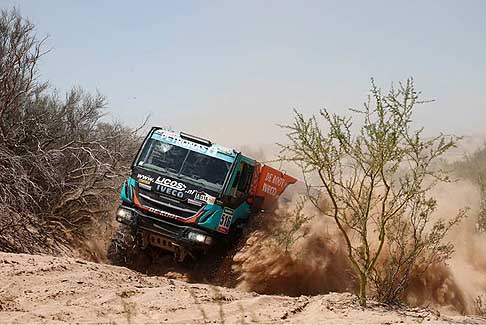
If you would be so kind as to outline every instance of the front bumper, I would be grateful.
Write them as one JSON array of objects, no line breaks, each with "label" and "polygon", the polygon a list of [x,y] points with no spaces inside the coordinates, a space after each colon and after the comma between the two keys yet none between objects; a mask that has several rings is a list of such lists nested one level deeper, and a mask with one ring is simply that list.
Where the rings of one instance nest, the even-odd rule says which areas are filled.
[{"label": "front bumper", "polygon": [[[179,225],[179,224],[146,214],[135,208],[124,206],[126,205],[122,205],[117,209],[116,220],[119,222],[134,227],[139,231],[141,230],[161,236],[165,237],[186,248],[192,250],[206,250],[213,244],[215,239],[207,232],[196,227],[185,225]],[[118,212],[122,209],[123,210],[129,211],[130,217],[125,217]],[[209,240],[200,241],[202,235]]]}]

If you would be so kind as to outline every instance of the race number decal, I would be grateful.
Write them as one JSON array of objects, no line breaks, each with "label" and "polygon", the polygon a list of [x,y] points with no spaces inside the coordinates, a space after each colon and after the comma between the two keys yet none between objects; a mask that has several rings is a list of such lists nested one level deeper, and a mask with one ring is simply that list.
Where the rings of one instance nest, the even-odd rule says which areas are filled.
[{"label": "race number decal", "polygon": [[229,228],[230,228],[233,215],[233,210],[228,208],[224,208],[217,231],[221,233],[226,234],[229,232]]}]

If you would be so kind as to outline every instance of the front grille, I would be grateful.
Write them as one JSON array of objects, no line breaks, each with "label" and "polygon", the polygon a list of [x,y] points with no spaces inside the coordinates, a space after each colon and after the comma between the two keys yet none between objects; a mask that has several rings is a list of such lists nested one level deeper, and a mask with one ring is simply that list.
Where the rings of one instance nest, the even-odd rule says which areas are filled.
[{"label": "front grille", "polygon": [[140,215],[138,221],[138,226],[143,229],[147,230],[173,238],[179,238],[182,236],[183,232],[186,227],[174,224],[175,223],[167,222],[163,221],[158,218],[156,218],[146,215]]}]

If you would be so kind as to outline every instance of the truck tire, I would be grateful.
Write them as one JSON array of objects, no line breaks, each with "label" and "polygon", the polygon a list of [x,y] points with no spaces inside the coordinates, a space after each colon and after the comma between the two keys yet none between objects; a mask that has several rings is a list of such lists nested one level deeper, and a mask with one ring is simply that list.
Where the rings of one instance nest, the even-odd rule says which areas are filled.
[{"label": "truck tire", "polygon": [[137,239],[136,232],[132,227],[122,224],[120,224],[114,233],[107,251],[107,258],[110,263],[114,265],[127,267],[138,270],[145,268],[151,261],[150,257],[147,252],[140,247]]},{"label": "truck tire", "polygon": [[243,226],[242,222],[240,222],[235,224],[230,227],[229,232],[225,239],[222,242],[225,248],[227,249],[231,249],[238,245],[239,242],[243,235],[243,230],[244,226]]}]

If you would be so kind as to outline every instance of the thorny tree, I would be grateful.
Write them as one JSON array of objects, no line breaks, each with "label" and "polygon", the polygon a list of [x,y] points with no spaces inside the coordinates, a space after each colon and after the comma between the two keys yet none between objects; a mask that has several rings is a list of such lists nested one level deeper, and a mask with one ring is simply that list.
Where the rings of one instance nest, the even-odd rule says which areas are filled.
[{"label": "thorny tree", "polygon": [[477,221],[477,230],[480,232],[486,232],[486,144],[483,144],[483,146],[470,155],[466,155],[463,160],[454,162],[451,166],[455,174],[461,178],[467,179],[479,187],[480,195],[480,200],[479,204],[480,208]]},{"label": "thorny tree", "polygon": [[[415,90],[413,80],[409,79],[404,83],[400,83],[398,88],[393,87],[385,94],[372,82],[371,93],[362,110],[350,110],[362,118],[363,122],[360,126],[352,125],[352,118],[329,113],[326,109],[320,112],[321,120],[315,117],[307,118],[297,111],[293,125],[283,126],[289,130],[288,137],[290,143],[282,146],[282,159],[296,163],[302,170],[307,187],[307,195],[311,202],[325,215],[333,218],[347,245],[347,255],[359,281],[359,297],[361,306],[366,306],[368,284],[383,251],[391,225],[397,225],[401,219],[414,227],[423,227],[430,222],[430,212],[435,208],[435,204],[426,198],[427,194],[438,181],[447,180],[446,175],[434,166],[434,162],[456,143],[454,138],[442,135],[432,138],[424,138],[422,129],[414,130],[412,126],[412,114],[415,106],[425,102],[420,100],[420,94]],[[396,242],[407,246],[412,231]],[[324,196],[330,201],[332,207],[323,209],[321,203]],[[440,232],[438,239],[442,239],[444,232]],[[321,127],[321,122],[326,126],[326,132]],[[418,236],[424,234],[414,233]]]},{"label": "thorny tree", "polygon": [[453,244],[444,240],[448,232],[466,216],[467,209],[460,210],[457,215],[446,221],[441,219],[434,221],[433,214],[437,205],[436,199],[426,197],[426,193],[422,193],[415,198],[406,208],[395,216],[386,229],[385,256],[373,270],[370,278],[376,292],[376,296],[380,301],[391,304],[399,304],[411,281],[421,277],[431,266],[440,264],[451,258],[454,248]]},{"label": "thorny tree", "polygon": [[33,25],[15,10],[10,11],[2,10],[0,19],[0,250],[16,252],[39,252],[58,249],[60,243],[65,245],[82,235],[89,225],[107,214],[118,184],[116,178],[123,173],[137,142],[134,132],[116,123],[102,123],[101,119],[106,102],[103,96],[87,94],[77,87],[72,90],[61,100],[56,93],[49,92],[48,84],[38,81],[38,61],[47,51],[43,51],[45,39],[38,39]]},{"label": "thorny tree", "polygon": [[304,229],[304,226],[314,217],[306,215],[303,211],[305,204],[305,198],[301,197],[297,202],[295,207],[290,211],[286,211],[282,217],[275,224],[273,230],[273,239],[277,245],[285,250],[285,253],[289,253],[291,249],[297,241],[307,236],[310,229]]}]

